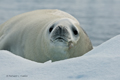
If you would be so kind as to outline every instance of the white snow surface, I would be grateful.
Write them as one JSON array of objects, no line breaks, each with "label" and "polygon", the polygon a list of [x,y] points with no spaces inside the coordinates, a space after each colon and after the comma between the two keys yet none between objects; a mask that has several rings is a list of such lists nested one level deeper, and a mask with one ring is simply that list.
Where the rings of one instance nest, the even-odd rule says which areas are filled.
[{"label": "white snow surface", "polygon": [[73,58],[59,61],[51,63],[51,61],[44,63],[39,63],[35,62],[22,58],[7,51],[1,50],[0,53],[0,80],[120,80],[120,35],[117,36],[105,42],[99,46],[94,48],[94,49],[84,55],[80,57]]}]

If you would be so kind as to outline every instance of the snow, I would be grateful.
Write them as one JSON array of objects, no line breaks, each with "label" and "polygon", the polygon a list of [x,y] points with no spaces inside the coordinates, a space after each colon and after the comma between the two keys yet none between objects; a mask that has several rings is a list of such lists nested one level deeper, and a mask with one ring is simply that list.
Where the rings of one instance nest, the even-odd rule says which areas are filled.
[{"label": "snow", "polygon": [[10,52],[2,50],[0,52],[0,80],[80,80],[78,79],[83,80],[120,80],[120,42],[120,35],[117,36],[105,42],[84,55],[80,57],[73,58],[65,60],[63,60],[51,63],[51,61],[49,61],[45,63],[39,63],[28,60],[15,55],[10,53]]}]

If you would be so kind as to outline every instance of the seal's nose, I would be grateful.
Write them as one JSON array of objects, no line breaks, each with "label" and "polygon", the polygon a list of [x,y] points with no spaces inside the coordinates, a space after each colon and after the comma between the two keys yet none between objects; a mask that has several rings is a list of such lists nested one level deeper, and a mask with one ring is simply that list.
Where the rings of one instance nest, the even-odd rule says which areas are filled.
[{"label": "seal's nose", "polygon": [[54,40],[52,41],[57,40],[59,40],[61,42],[60,40],[64,41],[62,40],[66,41],[70,41],[68,40],[71,39],[70,34],[67,28],[63,26],[58,26],[56,27],[55,28],[52,33],[51,38]]},{"label": "seal's nose", "polygon": [[68,30],[64,27],[62,26],[58,26],[56,29],[56,34],[62,36],[66,34],[67,36],[69,34]]}]

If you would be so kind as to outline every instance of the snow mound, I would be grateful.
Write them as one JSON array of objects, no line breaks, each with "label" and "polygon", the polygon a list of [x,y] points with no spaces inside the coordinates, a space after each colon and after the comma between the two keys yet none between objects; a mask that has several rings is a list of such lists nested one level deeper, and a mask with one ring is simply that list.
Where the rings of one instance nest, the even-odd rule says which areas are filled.
[{"label": "snow mound", "polygon": [[84,55],[92,56],[94,55],[95,56],[119,56],[120,54],[120,44],[119,46],[120,40],[120,35],[117,36],[105,42],[97,47],[94,47],[96,48]]},{"label": "snow mound", "polygon": [[0,51],[0,80],[79,80],[77,79],[84,80],[120,80],[120,44],[119,46],[120,40],[120,35],[111,39],[97,47],[92,50],[84,55],[83,56],[65,60],[63,60],[51,63],[50,61],[46,63],[39,63],[28,60],[15,55],[7,51]]}]

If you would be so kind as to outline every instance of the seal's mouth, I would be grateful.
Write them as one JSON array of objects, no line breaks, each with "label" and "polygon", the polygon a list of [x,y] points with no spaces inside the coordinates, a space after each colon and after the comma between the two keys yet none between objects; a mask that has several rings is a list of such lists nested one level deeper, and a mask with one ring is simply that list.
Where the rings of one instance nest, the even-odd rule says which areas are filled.
[{"label": "seal's mouth", "polygon": [[59,37],[55,38],[55,42],[57,39],[57,41],[62,42],[66,42],[68,41],[64,38],[62,37]]},{"label": "seal's mouth", "polygon": [[52,42],[56,41],[59,42],[67,42],[69,41],[65,38],[60,36],[57,37],[53,39],[55,40],[51,39]]},{"label": "seal's mouth", "polygon": [[67,47],[69,49],[71,49],[74,45],[75,43],[71,40],[72,39],[64,36],[57,36],[55,37],[50,39],[51,42],[56,45],[61,45]]}]

